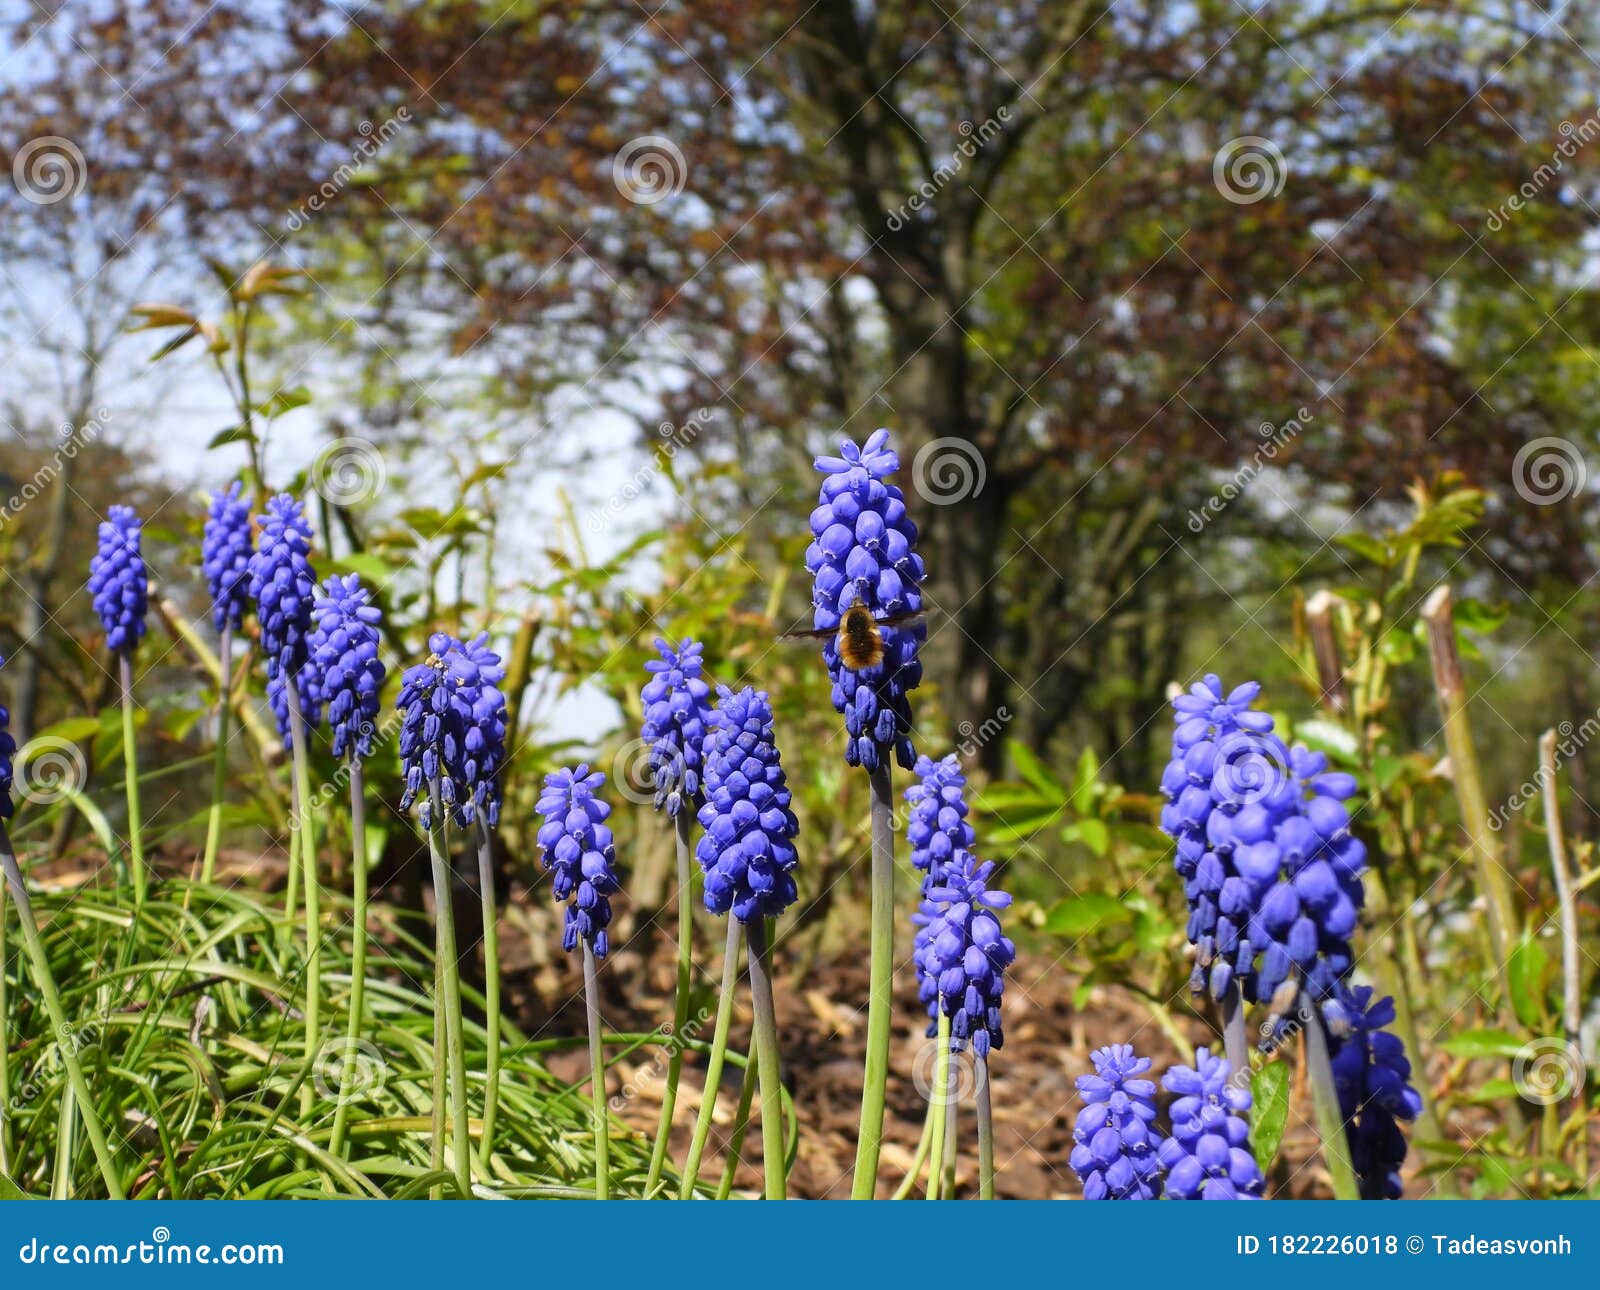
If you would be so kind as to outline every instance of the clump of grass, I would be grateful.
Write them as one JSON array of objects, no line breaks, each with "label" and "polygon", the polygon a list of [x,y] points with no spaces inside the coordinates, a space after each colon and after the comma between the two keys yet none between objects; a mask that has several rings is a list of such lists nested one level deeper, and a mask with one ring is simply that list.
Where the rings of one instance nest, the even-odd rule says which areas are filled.
[{"label": "clump of grass", "polygon": [[[304,945],[282,935],[283,913],[247,891],[168,879],[137,909],[115,889],[36,890],[33,904],[69,1026],[52,1026],[19,954],[6,965],[8,1015],[0,1019],[7,1047],[4,1133],[10,1182],[28,1195],[104,1197],[108,1190],[78,1123],[62,1054],[68,1046],[85,1071],[121,1187],[134,1198],[423,1197],[436,1188],[459,1195],[455,1170],[432,1167],[433,1072],[446,1056],[434,1051],[430,948],[395,910],[373,910],[377,933],[367,960],[366,1019],[350,1032],[352,926],[344,904],[325,910],[321,948],[323,1042],[307,1051]],[[507,1026],[494,1150],[474,1168],[473,1193],[514,1197],[592,1197],[596,1166],[588,1091],[555,1078],[544,1063],[549,1052],[584,1042],[581,1037],[530,1042]],[[648,1141],[620,1125],[613,1125],[608,1177],[612,1195],[642,1196],[651,1153]],[[483,1105],[488,1036],[469,1019],[463,1033],[473,1106]],[[348,1125],[343,1156],[329,1149],[342,1103]],[[650,1037],[607,1035],[607,1044],[636,1046]]]}]

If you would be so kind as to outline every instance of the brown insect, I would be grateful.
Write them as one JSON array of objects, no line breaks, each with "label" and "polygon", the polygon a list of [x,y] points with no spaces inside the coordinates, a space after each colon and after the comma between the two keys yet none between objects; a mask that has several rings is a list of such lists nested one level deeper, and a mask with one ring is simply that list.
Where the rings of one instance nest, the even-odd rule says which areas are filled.
[{"label": "brown insect", "polygon": [[920,610],[903,612],[875,618],[866,606],[857,601],[847,608],[837,627],[784,633],[784,638],[836,639],[841,664],[850,670],[859,672],[881,665],[885,653],[882,629],[914,625],[925,620],[925,612]]}]

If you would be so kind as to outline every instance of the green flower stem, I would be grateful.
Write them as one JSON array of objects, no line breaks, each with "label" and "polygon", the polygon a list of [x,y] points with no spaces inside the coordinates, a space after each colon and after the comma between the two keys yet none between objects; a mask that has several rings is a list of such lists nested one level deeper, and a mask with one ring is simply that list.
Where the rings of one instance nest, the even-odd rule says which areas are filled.
[{"label": "green flower stem", "polygon": [[[646,1195],[652,1195],[659,1182],[670,1147],[670,1138],[683,1062],[682,1034],[687,1024],[692,983],[693,890],[690,862],[690,832],[693,820],[692,810],[685,801],[674,818],[676,840],[678,948],[676,990],[674,1012],[674,1045],[670,1056],[657,1132],[646,1182]],[[692,1186],[693,1176],[690,1172],[687,1182]]]},{"label": "green flower stem", "polygon": [[980,1200],[995,1200],[995,1173],[990,1074],[986,1058],[974,1054],[976,1119],[977,1125],[979,1184]]},{"label": "green flower stem", "polygon": [[731,914],[728,919],[722,978],[711,1049],[706,1070],[703,1094],[688,1155],[682,1173],[679,1199],[690,1199],[694,1191],[705,1146],[712,1124],[723,1071],[738,979],[742,926]]},{"label": "green flower stem", "polygon": [[950,1017],[944,1012],[941,997],[937,1026],[936,1049],[933,1086],[930,1095],[930,1112],[932,1119],[932,1134],[930,1152],[930,1165],[927,1200],[941,1199],[944,1173],[945,1145],[948,1126],[950,1047]]},{"label": "green flower stem", "polygon": [[933,1130],[934,1114],[933,1104],[930,1099],[925,1113],[923,1127],[911,1166],[893,1196],[894,1201],[908,1199],[928,1158]]},{"label": "green flower stem", "polygon": [[232,654],[232,623],[224,625],[220,636],[219,653],[220,672],[218,724],[213,760],[213,783],[205,846],[201,869],[201,882],[208,885],[213,882],[221,829],[222,811],[226,785],[227,751],[231,710]]},{"label": "green flower stem", "polygon": [[300,836],[296,823],[300,814],[298,789],[291,769],[290,790],[290,818],[288,866],[284,902],[284,918],[280,933],[280,942],[286,948],[297,916],[300,860]]},{"label": "green flower stem", "polygon": [[430,787],[430,823],[428,838],[435,898],[436,955],[442,992],[436,996],[436,1007],[443,1012],[449,1075],[449,1096],[451,1108],[454,1170],[461,1199],[471,1199],[471,1163],[472,1153],[468,1113],[463,1028],[451,873],[444,837],[444,814],[436,780]]},{"label": "green flower stem", "polygon": [[[444,1002],[445,994],[442,959],[435,953],[434,982],[433,1069],[431,1095],[431,1131],[430,1170],[436,1175],[444,1173],[446,1127],[447,1077],[448,1064]],[[440,1199],[443,1187],[436,1186],[430,1189],[430,1199]]]},{"label": "green flower stem", "polygon": [[723,1176],[718,1188],[717,1199],[724,1200],[729,1198],[742,1157],[742,1152],[749,1125],[756,1083],[758,1062],[753,1052],[746,1058],[739,1102],[729,1143]]},{"label": "green flower stem", "polygon": [[[292,769],[296,799],[292,827],[292,833],[298,837],[301,867],[303,872],[306,940],[305,1039],[306,1060],[309,1067],[318,1059],[320,1042],[321,936],[315,829],[311,800],[306,724],[303,717],[297,685],[292,679],[285,689],[289,716]],[[309,1115],[315,1100],[315,1089],[308,1083],[302,1086],[302,1115]]]},{"label": "green flower stem", "polygon": [[133,701],[132,653],[125,650],[117,654],[120,683],[123,737],[123,752],[128,820],[130,868],[133,883],[136,909],[142,909],[147,891],[147,882],[142,837],[142,829],[137,770],[135,713]]},{"label": "green flower stem", "polygon": [[582,940],[586,1011],[591,1071],[591,1092],[596,1160],[596,1200],[608,1200],[610,1195],[609,1127],[605,1088],[605,1066],[596,964],[592,944],[586,938]]},{"label": "green flower stem", "polygon": [[1221,1002],[1225,1055],[1233,1072],[1248,1072],[1250,1068],[1250,1055],[1241,995],[1237,981],[1231,980]]},{"label": "green flower stem", "polygon": [[748,954],[754,1021],[754,1034],[760,1086],[763,1142],[763,1167],[766,1199],[786,1199],[786,1173],[782,1108],[781,1063],[772,987],[771,954],[766,918],[759,916],[747,923]]},{"label": "green flower stem", "polygon": [[893,842],[893,808],[890,770],[885,763],[871,773],[871,826],[872,830],[869,1005],[865,1065],[859,1133],[852,1192],[853,1199],[871,1199],[875,1195],[881,1146],[892,1022],[892,994],[894,959],[895,921]]},{"label": "green flower stem", "polygon": [[360,760],[353,752],[349,759],[352,844],[352,922],[351,986],[345,1062],[339,1104],[336,1112],[329,1150],[333,1156],[342,1156],[347,1130],[349,1107],[357,1074],[358,1046],[364,1022],[366,961],[368,944],[368,874],[367,870],[363,766]]},{"label": "green flower stem", "polygon": [[1304,1049],[1318,1128],[1335,1198],[1342,1200],[1359,1200],[1360,1193],[1350,1155],[1348,1137],[1340,1108],[1329,1055],[1326,1031],[1318,1008],[1308,1000],[1303,1003],[1303,1014],[1310,1013],[1304,1028]]},{"label": "green flower stem", "polygon": [[959,1075],[955,1070],[955,1057],[951,1058],[951,1073],[947,1081],[946,1104],[946,1130],[944,1146],[943,1177],[940,1196],[954,1200],[956,1185],[959,1106],[960,1106]]},{"label": "green flower stem", "polygon": [[487,1044],[486,1087],[480,1154],[481,1167],[487,1173],[494,1143],[494,1132],[500,1097],[500,1075],[502,1051],[502,1021],[501,982],[498,943],[497,906],[495,893],[493,851],[488,825],[480,807],[478,811],[478,844],[477,851],[482,918],[485,986],[485,1020]]},{"label": "green flower stem", "polygon": [[[17,908],[26,951],[32,964],[46,1012],[56,1036],[69,1036],[72,1029],[61,1002],[48,959],[7,831],[0,823],[0,867]],[[118,1200],[125,1198],[85,1075],[74,1044],[60,1041],[57,1048],[109,1197]]]}]

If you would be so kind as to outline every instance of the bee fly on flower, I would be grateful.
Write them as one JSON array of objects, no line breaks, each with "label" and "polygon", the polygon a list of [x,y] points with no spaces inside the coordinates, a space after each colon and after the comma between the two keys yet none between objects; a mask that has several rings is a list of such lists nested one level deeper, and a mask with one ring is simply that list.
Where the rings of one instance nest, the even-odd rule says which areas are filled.
[{"label": "bee fly on flower", "polygon": [[926,612],[921,610],[908,611],[876,617],[858,600],[847,607],[837,627],[785,632],[782,639],[805,638],[826,640],[835,637],[841,665],[852,671],[860,672],[879,666],[884,658],[883,629],[913,626],[926,620]]}]

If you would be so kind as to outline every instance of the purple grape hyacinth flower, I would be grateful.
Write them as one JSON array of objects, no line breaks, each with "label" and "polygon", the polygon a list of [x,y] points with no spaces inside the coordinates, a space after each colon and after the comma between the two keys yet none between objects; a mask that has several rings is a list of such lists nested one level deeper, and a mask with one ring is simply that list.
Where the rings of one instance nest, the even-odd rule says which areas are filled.
[{"label": "purple grape hyacinth flower", "polygon": [[651,677],[641,692],[644,715],[641,737],[651,744],[649,765],[655,790],[655,808],[675,818],[684,807],[697,812],[704,801],[702,777],[711,717],[710,689],[703,677],[702,644],[687,637],[674,649],[663,637],[654,640],[661,657],[644,663]]},{"label": "purple grape hyacinth flower", "polygon": [[976,834],[967,818],[968,808],[965,798],[966,779],[958,756],[953,753],[938,761],[925,756],[919,757],[914,768],[918,780],[903,793],[910,806],[906,830],[913,865],[926,874],[925,885],[942,883],[947,869],[969,858]]},{"label": "purple grape hyacinth flower", "polygon": [[1354,959],[1349,944],[1363,900],[1364,845],[1350,833],[1345,800],[1357,790],[1353,776],[1328,772],[1324,755],[1288,748],[1273,731],[1272,717],[1251,707],[1261,688],[1252,682],[1226,693],[1218,677],[1210,675],[1173,701],[1176,722],[1172,757],[1162,778],[1162,828],[1176,839],[1175,867],[1184,881],[1190,912],[1187,936],[1197,951],[1191,988],[1220,1000],[1235,982],[1247,1001],[1269,1003],[1275,1020],[1287,1015],[1303,987],[1317,1000],[1331,999]]},{"label": "purple grape hyacinth flower", "polygon": [[[814,467],[825,476],[810,524],[813,540],[806,553],[806,566],[813,575],[813,627],[819,631],[836,629],[850,606],[860,603],[875,619],[920,611],[924,563],[915,550],[918,530],[908,515],[902,490],[885,479],[900,468],[886,429],[878,429],[860,446],[844,440],[840,456],[817,456]],[[823,652],[833,684],[832,703],[846,720],[846,763],[875,771],[891,748],[904,768],[914,767],[915,756],[910,737],[912,718],[907,694],[921,682],[922,668],[918,653],[927,631],[920,623],[881,628],[883,660],[858,672],[843,664],[836,639],[830,637]]]},{"label": "purple grape hyacinth flower", "polygon": [[613,915],[609,897],[619,891],[612,834],[606,823],[611,807],[596,795],[606,776],[584,764],[572,769],[560,769],[545,776],[543,793],[535,807],[545,820],[537,836],[543,865],[552,875],[552,890],[558,900],[567,901],[563,945],[570,952],[586,941],[597,958],[605,958],[609,948],[607,929]]},{"label": "purple grape hyacinth flower", "polygon": [[1178,1096],[1169,1109],[1171,1134],[1161,1145],[1159,1154],[1166,1173],[1165,1186],[1168,1199],[1191,1200],[1260,1199],[1264,1186],[1263,1174],[1250,1148],[1246,1115],[1253,1101],[1246,1085],[1233,1080],[1229,1061],[1203,1047],[1196,1051],[1195,1066],[1174,1065],[1163,1077],[1162,1087]]},{"label": "purple grape hyacinth flower", "polygon": [[759,917],[778,917],[798,896],[793,874],[798,858],[794,842],[799,825],[790,807],[791,797],[773,733],[773,716],[767,693],[748,688],[734,692],[722,687],[705,762],[706,799],[697,815],[703,831],[694,853],[705,875],[704,900],[711,913],[732,913],[742,924]]},{"label": "purple grape hyacinth flower", "polygon": [[1129,1044],[1116,1044],[1099,1049],[1091,1055],[1096,1073],[1077,1077],[1076,1086],[1086,1105],[1076,1117],[1070,1165],[1082,1181],[1085,1199],[1158,1199],[1162,1192],[1161,1135],[1156,1125],[1155,1082],[1140,1077],[1152,1067],[1149,1058],[1137,1057]]},{"label": "purple grape hyacinth flower", "polygon": [[260,530],[258,545],[249,562],[249,594],[256,603],[261,642],[270,679],[274,673],[299,675],[309,656],[309,640],[312,628],[315,580],[309,558],[312,533],[299,502],[286,493],[269,500],[266,513],[257,517]]},{"label": "purple grape hyacinth flower", "polygon": [[455,691],[456,701],[463,711],[463,739],[460,775],[467,794],[465,811],[469,821],[479,809],[489,827],[497,826],[502,794],[501,783],[509,709],[499,685],[506,675],[500,655],[490,647],[487,631],[469,640],[460,640],[441,633],[431,638],[430,645],[444,656]]},{"label": "purple grape hyacinth flower", "polygon": [[1421,1098],[1410,1082],[1412,1068],[1401,1039],[1387,1030],[1397,1015],[1392,997],[1372,1002],[1372,987],[1342,987],[1338,1002],[1348,1032],[1337,1040],[1331,1056],[1331,1066],[1362,1199],[1399,1199],[1404,1191],[1400,1171],[1408,1148],[1398,1122],[1414,1120],[1422,1109]]},{"label": "purple grape hyacinth flower", "polygon": [[218,634],[230,627],[236,631],[241,628],[249,586],[249,562],[253,551],[250,524],[250,505],[241,495],[241,483],[236,481],[226,490],[215,490],[212,495],[202,536],[202,568],[211,598],[213,624]]},{"label": "purple grape hyacinth flower", "polygon": [[969,1042],[978,1058],[1003,1046],[1002,1005],[1005,969],[1015,960],[1015,944],[1003,934],[997,913],[1011,904],[1010,894],[987,887],[995,865],[979,862],[965,850],[945,866],[943,880],[927,884],[919,913],[913,917],[919,928],[913,949],[919,975],[919,994],[932,1019],[926,1034],[936,1036],[940,1008],[950,1017],[950,1048],[960,1052]]},{"label": "purple grape hyacinth flower", "polygon": [[430,653],[425,661],[405,670],[395,708],[402,714],[399,749],[405,786],[399,808],[406,811],[419,797],[422,803],[420,815],[424,829],[433,828],[432,787],[437,786],[440,804],[447,817],[462,826],[467,825],[476,784],[465,771],[467,732],[471,709],[459,699],[459,685],[446,658],[450,638],[439,632],[430,638]]},{"label": "purple grape hyacinth flower", "polygon": [[315,672],[317,693],[326,705],[334,756],[365,759],[371,752],[385,670],[378,653],[381,613],[356,575],[332,576],[324,582],[325,597],[315,605],[315,624],[310,643],[311,671]]},{"label": "purple grape hyacinth flower", "polygon": [[141,551],[141,522],[132,507],[115,505],[108,510],[108,518],[99,524],[97,550],[91,561],[87,587],[106,635],[107,648],[114,653],[131,653],[145,632],[148,607],[148,575]]}]

